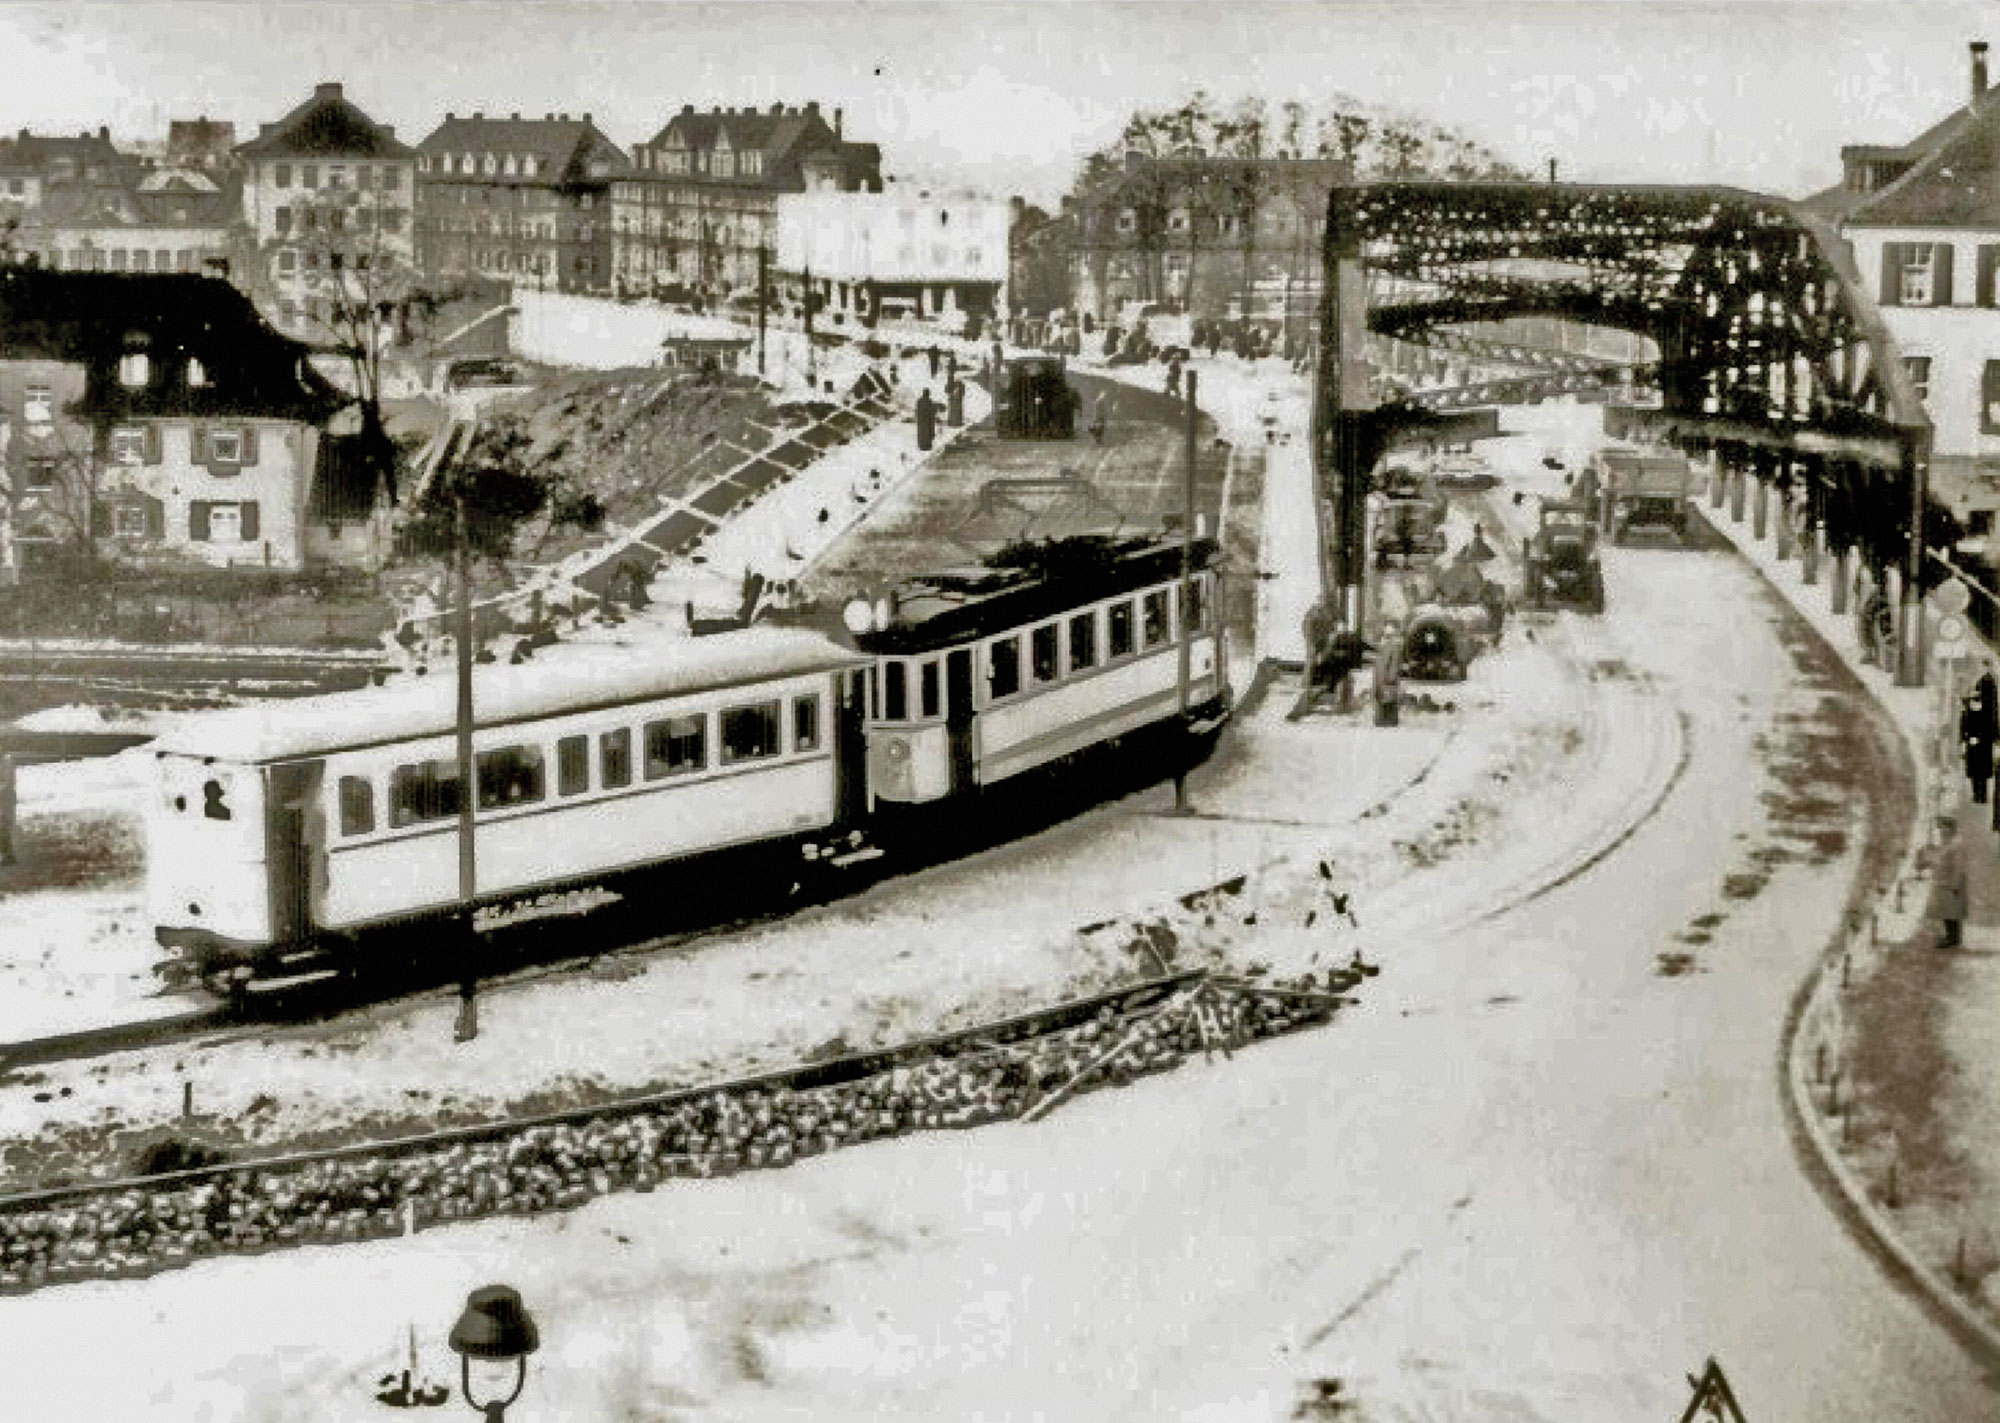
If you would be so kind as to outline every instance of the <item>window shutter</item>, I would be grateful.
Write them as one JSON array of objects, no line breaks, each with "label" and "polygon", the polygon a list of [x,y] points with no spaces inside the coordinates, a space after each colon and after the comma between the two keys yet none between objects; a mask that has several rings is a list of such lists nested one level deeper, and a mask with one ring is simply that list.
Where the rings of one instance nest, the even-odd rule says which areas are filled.
[{"label": "window shutter", "polygon": [[239,504],[241,537],[244,542],[256,541],[260,535],[259,506],[256,501],[247,501]]},{"label": "window shutter", "polygon": [[1932,297],[1932,306],[1950,306],[1953,302],[1953,264],[1954,248],[1951,243],[1934,245],[1934,275]]},{"label": "window shutter", "polygon": [[1880,294],[1878,304],[1885,307],[1900,305],[1900,243],[1884,243],[1882,250]]},{"label": "window shutter", "polygon": [[162,442],[160,428],[156,425],[147,425],[144,429],[144,462],[149,465],[159,465],[162,459]]},{"label": "window shutter", "polygon": [[146,495],[144,502],[147,538],[162,539],[165,533],[165,517],[163,500]]},{"label": "window shutter", "polygon": [[195,542],[208,542],[210,538],[210,515],[212,504],[207,501],[193,501],[190,506],[190,539]]},{"label": "window shutter", "polygon": [[197,425],[192,428],[190,439],[190,462],[196,464],[206,464],[208,460],[208,449],[207,432],[204,427]]},{"label": "window shutter", "polygon": [[1996,265],[1996,257],[2000,255],[2000,247],[1982,243],[1976,250],[1976,282],[1974,294],[1974,304],[1981,307],[1995,306],[1994,280]]}]

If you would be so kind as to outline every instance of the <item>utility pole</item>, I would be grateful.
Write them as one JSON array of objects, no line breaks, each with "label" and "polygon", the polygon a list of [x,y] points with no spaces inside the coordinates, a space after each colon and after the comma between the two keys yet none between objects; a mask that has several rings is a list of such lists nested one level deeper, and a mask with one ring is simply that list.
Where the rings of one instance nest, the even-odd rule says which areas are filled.
[{"label": "utility pole", "polygon": [[456,1037],[463,1042],[478,1034],[475,999],[477,938],[474,927],[476,890],[474,820],[476,792],[473,750],[473,625],[470,532],[466,493],[462,484],[455,501],[454,548],[458,589],[456,616],[456,659],[457,681],[456,730],[458,849],[459,944],[461,955],[461,1007]]},{"label": "utility pole", "polygon": [[[1183,547],[1181,560],[1179,602],[1180,632],[1177,680],[1177,702],[1181,723],[1185,729],[1190,708],[1192,642],[1194,631],[1192,611],[1193,563],[1196,510],[1197,394],[1197,373],[1190,369],[1185,373],[1187,410],[1185,441],[1185,469],[1183,515]],[[1178,814],[1187,812],[1186,782],[1187,770],[1184,764],[1177,764],[1175,776],[1175,809]]]},{"label": "utility pole", "polygon": [[758,315],[757,338],[757,369],[760,379],[764,377],[766,369],[766,346],[768,291],[768,247],[760,244],[758,251]]}]

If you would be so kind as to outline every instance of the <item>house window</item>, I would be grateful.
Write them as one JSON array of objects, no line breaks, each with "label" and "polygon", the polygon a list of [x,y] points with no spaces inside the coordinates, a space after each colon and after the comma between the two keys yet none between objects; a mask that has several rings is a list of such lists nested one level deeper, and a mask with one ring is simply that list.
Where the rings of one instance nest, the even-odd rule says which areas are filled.
[{"label": "house window", "polygon": [[558,781],[559,794],[569,797],[589,790],[589,745],[587,736],[577,735],[560,739],[557,743]]},{"label": "house window", "polygon": [[121,358],[118,371],[120,383],[128,388],[142,388],[150,382],[150,359],[144,352],[133,352]]},{"label": "house window", "polygon": [[903,662],[890,660],[881,664],[882,678],[880,718],[886,721],[904,721],[907,717],[907,667]]},{"label": "house window", "polygon": [[627,727],[600,734],[599,743],[599,782],[602,789],[615,789],[630,785],[632,778],[632,736]]},{"label": "house window", "polygon": [[749,706],[726,709],[720,715],[720,736],[723,765],[736,764],[744,761],[770,758],[782,754],[781,703],[774,700]]},{"label": "house window", "polygon": [[345,168],[339,165],[330,165],[327,174],[327,186],[329,190],[337,190],[345,187]]},{"label": "house window", "polygon": [[1931,374],[1932,358],[1925,356],[1905,356],[1903,362],[1905,369],[1919,399],[1928,402],[1930,392],[1929,385]]},{"label": "house window", "polygon": [[545,793],[545,775],[543,754],[540,746],[521,745],[480,753],[477,760],[478,807],[482,810],[501,809],[541,801]]},{"label": "house window", "polygon": [[109,438],[109,451],[111,460],[118,465],[135,466],[144,463],[146,454],[146,431],[141,427],[119,427],[112,431]]},{"label": "house window", "polygon": [[32,426],[47,426],[53,423],[54,415],[53,394],[51,386],[31,385],[25,388],[23,416],[26,423]]},{"label": "house window", "polygon": [[793,703],[793,748],[795,752],[809,752],[817,749],[820,741],[819,719],[820,701],[817,695],[796,698]]},{"label": "house window", "polygon": [[291,233],[293,213],[290,207],[280,207],[275,210],[275,229],[278,236],[283,237]]},{"label": "house window", "polygon": [[671,718],[646,724],[644,777],[649,780],[701,771],[706,765],[706,715],[698,714]]},{"label": "house window", "polygon": [[132,267],[134,271],[144,272],[151,270],[151,252],[146,249],[136,249],[132,255]]},{"label": "house window", "polygon": [[186,383],[189,388],[200,388],[209,384],[204,367],[199,359],[190,357],[186,367]]},{"label": "house window", "polygon": [[339,811],[342,836],[351,836],[371,833],[374,828],[373,783],[368,778],[353,776],[342,776],[339,782]]},{"label": "house window", "polygon": [[121,538],[144,538],[149,531],[145,506],[132,503],[119,503],[112,507],[114,536]]},{"label": "house window", "polygon": [[1137,221],[1135,212],[1131,209],[1125,209],[1119,213],[1116,224],[1117,231],[1121,234],[1131,234],[1136,231]]},{"label": "house window", "polygon": [[207,542],[216,543],[239,543],[243,541],[242,518],[240,506],[233,504],[214,504],[209,510]]},{"label": "house window", "polygon": [[292,172],[290,163],[279,163],[274,166],[274,186],[282,189],[291,187]]},{"label": "house window", "polygon": [[1933,299],[1933,282],[1935,270],[1935,247],[1927,244],[1899,244],[1900,250],[1898,289],[1899,304],[1923,306],[1931,304]]},{"label": "house window", "polygon": [[45,491],[56,487],[57,460],[48,456],[31,456],[26,458],[24,465],[24,484],[26,489],[32,491]]},{"label": "house window", "polygon": [[208,454],[211,461],[221,463],[241,463],[243,459],[243,442],[241,429],[215,429],[208,432],[207,441]]},{"label": "house window", "polygon": [[1987,434],[2000,434],[2000,361],[1987,361],[1982,372],[1981,431]]},{"label": "house window", "polygon": [[938,717],[941,709],[940,663],[934,658],[920,665],[920,716],[927,719]]},{"label": "house window", "polygon": [[316,189],[318,185],[318,172],[317,165],[301,165],[300,174],[301,185],[309,189]]}]

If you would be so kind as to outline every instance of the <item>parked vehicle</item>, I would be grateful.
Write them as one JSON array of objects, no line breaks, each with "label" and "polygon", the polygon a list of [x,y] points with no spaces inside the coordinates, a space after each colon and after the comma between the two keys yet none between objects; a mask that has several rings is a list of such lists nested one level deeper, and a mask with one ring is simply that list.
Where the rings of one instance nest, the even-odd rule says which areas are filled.
[{"label": "parked vehicle", "polygon": [[1614,543],[1624,544],[1632,531],[1649,529],[1668,532],[1685,545],[1689,535],[1693,474],[1685,457],[1676,452],[1605,449],[1593,460],[1604,505],[1604,518]]},{"label": "parked vehicle", "polygon": [[1525,600],[1530,607],[1544,608],[1553,604],[1572,606],[1588,612],[1603,612],[1604,589],[1594,508],[1579,501],[1548,501],[1539,508],[1537,533],[1524,540]]}]

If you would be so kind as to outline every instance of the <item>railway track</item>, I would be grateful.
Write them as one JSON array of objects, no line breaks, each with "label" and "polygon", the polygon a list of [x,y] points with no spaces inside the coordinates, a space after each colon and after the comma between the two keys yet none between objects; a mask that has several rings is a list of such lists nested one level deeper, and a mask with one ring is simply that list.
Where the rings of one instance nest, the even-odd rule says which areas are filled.
[{"label": "railway track", "polygon": [[1175,1068],[1196,1053],[1230,1052],[1256,1041],[1326,1023],[1374,969],[1358,965],[1331,973],[1326,983],[1265,984],[1193,971],[1164,975],[1077,1000],[885,1049],[852,1054],[722,1083],[657,1093],[571,1110],[324,1150],[0,1197],[0,1294],[83,1280],[144,1277],[207,1257],[402,1234],[455,1220],[569,1209],[616,1190],[649,1191],[673,1179],[779,1166],[844,1146],[924,1130],[966,1128],[1008,1119],[1036,1120],[1076,1095]]}]

